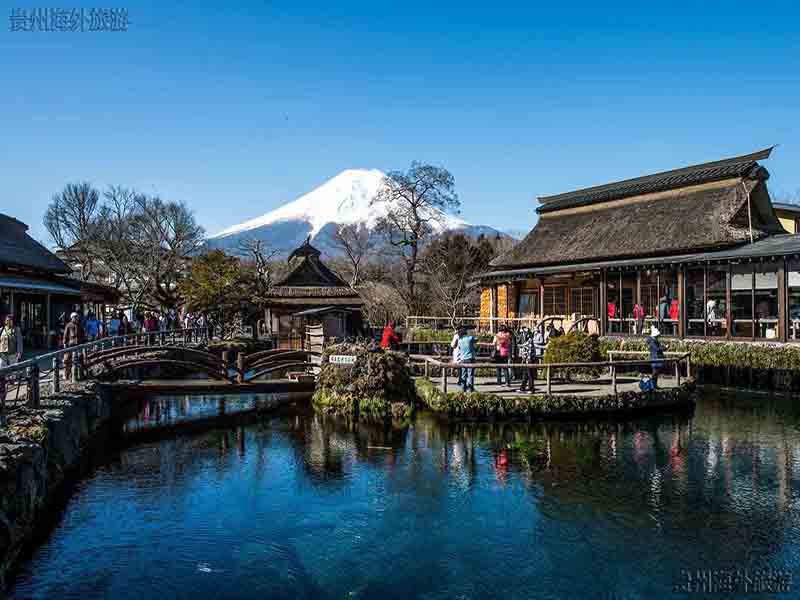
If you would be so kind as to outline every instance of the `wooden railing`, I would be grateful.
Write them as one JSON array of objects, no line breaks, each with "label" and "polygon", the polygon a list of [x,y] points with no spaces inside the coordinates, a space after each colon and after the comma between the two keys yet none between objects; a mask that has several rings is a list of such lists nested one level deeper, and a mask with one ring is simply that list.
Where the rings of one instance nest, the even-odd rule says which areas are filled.
[{"label": "wooden railing", "polygon": [[[207,340],[215,334],[210,326],[199,328],[137,333],[104,338],[40,355],[7,367],[0,368],[0,426],[4,426],[7,400],[10,391],[15,396],[14,400],[19,401],[22,389],[25,389],[24,396],[29,407],[39,408],[40,388],[42,384],[49,384],[52,393],[59,393],[63,379],[81,380],[83,372],[83,366],[93,353],[128,346],[164,346],[197,343]],[[71,373],[65,373],[65,365],[70,365]]]},{"label": "wooden railing", "polygon": [[[680,385],[682,374],[680,366],[685,363],[686,378],[690,376],[690,353],[685,353],[673,358],[665,357],[657,360],[625,361],[614,361],[612,356],[609,361],[599,362],[564,363],[508,363],[486,362],[458,363],[447,361],[442,361],[429,356],[419,355],[412,355],[410,360],[424,363],[424,375],[429,378],[431,366],[441,369],[441,389],[446,393],[448,386],[448,372],[452,369],[479,369],[483,368],[492,369],[522,369],[545,370],[546,393],[552,393],[552,372],[565,369],[585,368],[594,369],[603,369],[608,368],[610,379],[610,389],[613,394],[618,394],[617,369],[637,367],[652,367],[657,364],[662,370],[668,365],[673,365],[677,385]],[[531,392],[534,388],[534,382],[531,382]],[[623,351],[613,351],[618,354]]]}]

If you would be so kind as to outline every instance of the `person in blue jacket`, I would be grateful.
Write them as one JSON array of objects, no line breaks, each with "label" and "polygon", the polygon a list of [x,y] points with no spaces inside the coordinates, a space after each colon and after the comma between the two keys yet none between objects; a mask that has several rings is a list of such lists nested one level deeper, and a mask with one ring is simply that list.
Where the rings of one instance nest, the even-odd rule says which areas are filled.
[{"label": "person in blue jacket", "polygon": [[660,331],[656,327],[652,327],[650,335],[645,340],[649,350],[652,370],[651,383],[652,381],[652,389],[657,389],[658,378],[663,368],[664,351],[659,342]]}]

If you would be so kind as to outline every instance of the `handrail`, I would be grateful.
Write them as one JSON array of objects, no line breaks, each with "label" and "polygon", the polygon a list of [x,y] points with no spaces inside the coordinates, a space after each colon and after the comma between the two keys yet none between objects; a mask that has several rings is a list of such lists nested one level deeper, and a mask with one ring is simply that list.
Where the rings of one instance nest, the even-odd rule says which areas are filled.
[{"label": "handrail", "polygon": [[67,354],[79,352],[83,350],[98,349],[110,342],[114,344],[118,341],[122,341],[127,345],[128,340],[135,340],[145,338],[149,339],[154,336],[168,335],[174,333],[178,335],[189,331],[208,332],[209,328],[192,328],[157,332],[142,332],[117,336],[104,337],[90,342],[68,347],[55,351],[36,356],[7,367],[0,368],[0,378],[7,374],[22,371],[44,361],[63,356]]},{"label": "handrail", "polygon": [[[441,390],[447,392],[448,374],[449,369],[508,368],[522,368],[531,369],[535,372],[539,369],[544,369],[546,378],[546,390],[548,394],[552,393],[551,373],[553,369],[576,368],[597,368],[608,367],[610,372],[612,393],[616,395],[618,391],[617,380],[617,368],[624,367],[648,366],[674,364],[676,381],[680,386],[681,378],[680,364],[685,362],[687,378],[691,375],[690,353],[686,353],[674,358],[664,358],[636,361],[614,361],[612,356],[610,361],[573,363],[510,363],[484,362],[458,363],[442,361],[430,356],[422,355],[411,355],[411,360],[422,360],[425,365],[425,375],[429,376],[429,364],[441,368],[442,372]],[[535,381],[531,381],[531,393],[535,388]]]}]

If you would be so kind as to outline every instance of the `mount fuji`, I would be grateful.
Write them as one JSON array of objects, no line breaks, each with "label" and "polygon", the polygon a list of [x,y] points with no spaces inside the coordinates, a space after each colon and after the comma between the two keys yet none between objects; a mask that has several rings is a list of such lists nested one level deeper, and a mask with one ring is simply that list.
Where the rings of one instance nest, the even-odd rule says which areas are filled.
[{"label": "mount fuji", "polygon": [[[228,228],[207,239],[207,246],[235,252],[244,241],[259,239],[285,255],[300,245],[310,236],[313,244],[330,256],[337,256],[342,252],[334,246],[333,238],[337,225],[362,224],[373,232],[380,218],[387,214],[390,207],[384,202],[372,204],[382,184],[385,174],[378,170],[365,170],[351,169],[342,172],[312,191],[281,207],[262,216]],[[436,219],[431,222],[435,235],[447,232],[459,232],[472,237],[481,235],[509,238],[509,235],[489,226],[472,225],[455,216],[434,209]]]}]

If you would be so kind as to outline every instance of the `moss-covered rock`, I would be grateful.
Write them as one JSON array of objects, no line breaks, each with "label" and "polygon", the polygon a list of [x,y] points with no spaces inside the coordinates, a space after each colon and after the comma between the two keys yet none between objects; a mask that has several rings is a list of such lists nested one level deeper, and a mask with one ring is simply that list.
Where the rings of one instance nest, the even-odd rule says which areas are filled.
[{"label": "moss-covered rock", "polygon": [[[319,411],[370,421],[376,421],[409,417],[413,412],[416,396],[414,385],[405,355],[399,353],[386,351],[372,345],[358,344],[337,344],[327,347],[323,352],[321,370],[313,400],[314,405]],[[357,357],[354,365],[339,365],[328,362],[330,355],[348,355]]]}]

